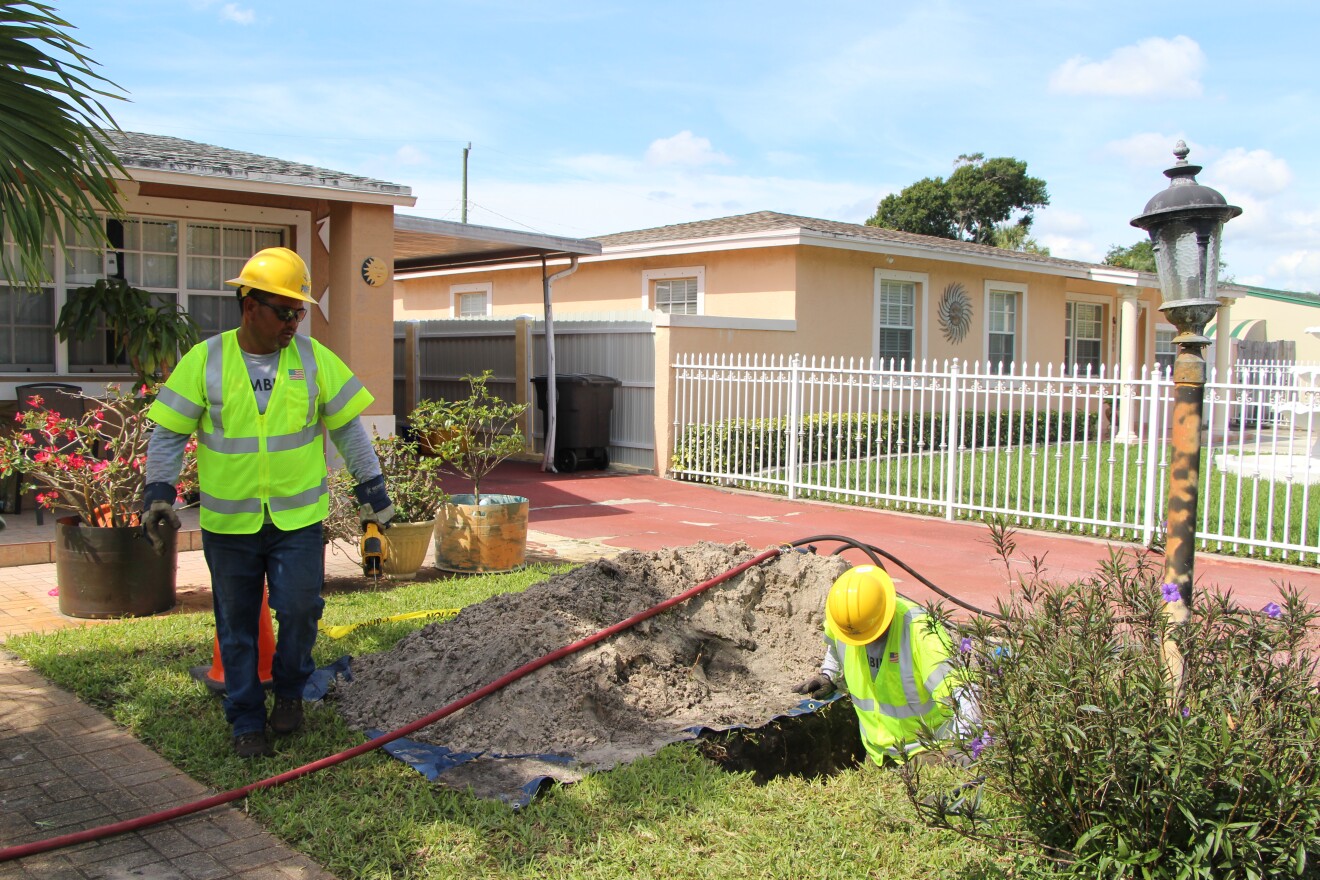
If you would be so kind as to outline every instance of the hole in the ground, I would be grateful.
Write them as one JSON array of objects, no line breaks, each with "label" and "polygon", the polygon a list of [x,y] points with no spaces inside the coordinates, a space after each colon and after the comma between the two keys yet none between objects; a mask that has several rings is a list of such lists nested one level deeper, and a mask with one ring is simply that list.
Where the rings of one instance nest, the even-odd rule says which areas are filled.
[{"label": "hole in the ground", "polygon": [[833,775],[858,766],[867,756],[861,740],[856,715],[848,700],[838,700],[808,714],[777,719],[757,729],[744,728],[703,734],[696,742],[697,749],[708,759],[730,771],[751,772],[756,783],[764,785],[774,778],[785,776],[811,778]]}]

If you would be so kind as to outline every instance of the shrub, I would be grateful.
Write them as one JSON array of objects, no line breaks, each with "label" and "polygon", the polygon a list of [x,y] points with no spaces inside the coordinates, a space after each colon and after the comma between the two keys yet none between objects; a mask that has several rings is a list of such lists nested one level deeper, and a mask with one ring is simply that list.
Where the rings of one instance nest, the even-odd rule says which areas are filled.
[{"label": "shrub", "polygon": [[[800,464],[823,462],[839,458],[920,453],[942,450],[949,440],[944,413],[819,413],[802,416],[797,433],[797,459]],[[783,418],[734,419],[708,424],[687,425],[672,457],[675,470],[743,474],[787,466],[789,422]],[[1095,413],[1043,412],[967,412],[962,412],[957,441],[960,448],[1004,447],[1095,438],[1100,420]]]},{"label": "shrub", "polygon": [[[1053,585],[1036,575],[999,608],[1000,618],[979,617],[961,626],[959,662],[978,691],[984,729],[958,744],[966,756],[980,754],[971,771],[978,777],[955,798],[933,790],[918,767],[903,771],[912,804],[926,821],[1019,853],[1045,856],[1065,875],[1094,877],[1195,878],[1320,877],[1320,700],[1316,685],[1316,611],[1291,587],[1261,613],[1244,609],[1225,593],[1197,594],[1190,623],[1177,630],[1167,623],[1158,573],[1148,557],[1134,558],[1115,551],[1100,572],[1075,584]],[[1169,636],[1186,660],[1182,688],[1177,690],[1165,672],[1161,647]],[[1000,529],[1001,552],[1007,530]]]}]

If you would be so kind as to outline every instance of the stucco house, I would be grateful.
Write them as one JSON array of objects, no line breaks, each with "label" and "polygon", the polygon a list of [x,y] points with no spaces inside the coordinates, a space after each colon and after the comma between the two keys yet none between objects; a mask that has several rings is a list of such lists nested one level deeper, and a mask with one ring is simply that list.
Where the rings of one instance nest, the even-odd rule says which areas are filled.
[{"label": "stucco house", "polygon": [[[917,362],[956,358],[985,363],[1050,363],[1083,370],[1155,364],[1174,334],[1160,316],[1158,281],[1153,274],[854,224],[764,211],[741,215],[601,236],[602,254],[582,257],[579,270],[555,285],[554,309],[561,316],[574,312],[623,313],[651,310],[682,319],[683,326],[729,326],[725,319],[742,319],[742,329],[774,330],[748,340],[756,352],[843,356]],[[541,305],[541,266],[512,259],[499,264],[458,269],[427,266],[423,260],[396,267],[395,318],[400,320],[537,313]],[[712,351],[729,350],[730,335],[716,333],[707,342]]]},{"label": "stucco house", "polygon": [[[233,288],[224,285],[257,249],[279,245],[296,250],[309,265],[317,304],[299,330],[322,339],[351,365],[377,400],[363,417],[369,426],[392,431],[392,369],[388,358],[381,358],[392,332],[391,298],[395,208],[416,203],[408,186],[172,137],[133,132],[112,133],[113,149],[130,177],[117,181],[125,219],[104,218],[112,249],[101,252],[93,242],[75,242],[67,259],[50,258],[54,281],[35,294],[12,292],[0,281],[0,400],[12,403],[17,385],[49,381],[76,384],[95,394],[108,382],[132,376],[107,342],[60,342],[53,328],[68,291],[111,275],[183,305],[199,323],[204,337],[238,325],[238,307]],[[373,260],[383,262],[386,271],[369,274],[362,269]]]}]

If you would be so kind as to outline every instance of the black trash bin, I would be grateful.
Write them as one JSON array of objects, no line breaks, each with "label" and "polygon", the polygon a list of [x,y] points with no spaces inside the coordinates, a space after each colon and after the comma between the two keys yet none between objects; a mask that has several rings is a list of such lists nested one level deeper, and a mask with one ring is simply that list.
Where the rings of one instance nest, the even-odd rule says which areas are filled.
[{"label": "black trash bin", "polygon": [[[614,388],[622,384],[619,380],[602,374],[556,374],[556,435],[553,459],[556,469],[562,472],[571,472],[588,462],[599,468],[607,468],[609,463],[610,420],[612,409]],[[533,377],[538,407],[544,420],[547,412],[547,375]]]}]

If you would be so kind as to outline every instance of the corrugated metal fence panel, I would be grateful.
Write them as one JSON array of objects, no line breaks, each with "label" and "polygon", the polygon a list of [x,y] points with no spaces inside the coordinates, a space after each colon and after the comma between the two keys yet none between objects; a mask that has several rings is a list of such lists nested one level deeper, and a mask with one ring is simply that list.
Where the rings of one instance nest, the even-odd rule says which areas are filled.
[{"label": "corrugated metal fence panel", "polygon": [[[555,321],[556,373],[598,374],[618,379],[622,384],[614,390],[611,416],[609,453],[612,461],[647,469],[654,469],[654,415],[655,411],[654,328],[650,320],[615,318],[580,320],[560,318]],[[420,394],[422,398],[451,399],[468,393],[462,377],[489,369],[495,374],[487,386],[502,398],[516,401],[516,318],[451,319],[418,322],[420,361]],[[395,322],[395,384],[396,416],[404,417],[407,365],[404,351],[407,322]],[[533,364],[530,377],[546,374],[544,323],[536,320],[532,327]],[[538,408],[534,416],[534,438],[540,443],[544,437],[543,418]],[[526,389],[527,398],[536,408],[535,386]]]},{"label": "corrugated metal fence panel", "polygon": [[516,402],[516,342],[514,321],[510,319],[451,319],[419,322],[420,381],[419,394],[422,399],[453,399],[466,397],[470,388],[462,378],[467,375],[479,375],[487,369],[494,374],[487,384],[488,389],[502,399]]},{"label": "corrugated metal fence panel", "polygon": [[[590,374],[609,376],[623,383],[614,389],[610,423],[610,461],[654,470],[655,366],[654,326],[648,320],[571,320],[557,319],[554,324],[557,375]],[[534,325],[533,377],[546,375],[544,322],[538,320]],[[539,442],[544,438],[543,416],[538,407],[534,433]]]}]

